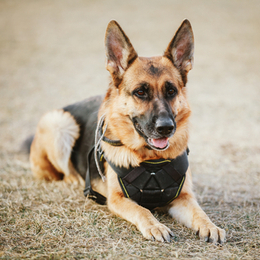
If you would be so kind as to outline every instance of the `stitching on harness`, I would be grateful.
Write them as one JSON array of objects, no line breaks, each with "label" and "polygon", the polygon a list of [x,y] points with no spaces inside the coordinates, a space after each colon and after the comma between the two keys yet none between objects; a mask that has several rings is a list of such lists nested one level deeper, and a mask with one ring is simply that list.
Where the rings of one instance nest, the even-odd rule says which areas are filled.
[{"label": "stitching on harness", "polygon": [[126,190],[121,178],[120,176],[119,178],[120,182],[124,190],[124,191],[128,198],[129,198],[129,194],[127,192],[127,190]]},{"label": "stitching on harness", "polygon": [[184,176],[180,184],[176,194],[174,198],[172,198],[169,202],[165,203],[168,204],[179,196],[180,190],[181,188],[182,190],[182,186],[185,179],[185,176]]},{"label": "stitching on harness", "polygon": [[159,164],[167,162],[171,162],[171,160],[165,160],[163,161],[157,162],[143,161],[143,163],[154,164]]}]

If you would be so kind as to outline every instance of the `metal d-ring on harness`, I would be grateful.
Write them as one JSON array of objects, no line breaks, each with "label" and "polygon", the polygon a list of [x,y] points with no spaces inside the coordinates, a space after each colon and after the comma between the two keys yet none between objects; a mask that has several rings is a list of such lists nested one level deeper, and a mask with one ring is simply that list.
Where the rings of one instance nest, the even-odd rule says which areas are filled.
[{"label": "metal d-ring on harness", "polygon": [[[188,166],[188,160],[187,156],[189,152],[188,147],[187,150],[181,155],[174,159],[161,159],[145,161],[141,163],[139,167],[128,167],[130,168],[119,167],[113,164],[113,163],[106,159],[107,162],[110,166],[117,174],[119,183],[125,196],[135,201],[140,205],[149,209],[153,209],[157,207],[161,207],[166,205],[179,196],[184,183]],[[104,121],[105,115],[102,115],[98,123],[95,134],[95,144],[89,153],[88,158],[88,165],[90,165],[92,154],[94,150],[94,156],[97,170],[103,181],[105,181],[105,177],[103,173],[104,154],[101,148],[101,140],[115,146],[121,146],[123,145],[120,140],[111,140],[104,136],[108,125],[104,125]],[[98,203],[102,204],[106,204],[106,198],[91,188],[89,166],[86,175],[86,187],[84,191],[84,195],[92,199]],[[105,131],[102,131],[103,126]]]}]

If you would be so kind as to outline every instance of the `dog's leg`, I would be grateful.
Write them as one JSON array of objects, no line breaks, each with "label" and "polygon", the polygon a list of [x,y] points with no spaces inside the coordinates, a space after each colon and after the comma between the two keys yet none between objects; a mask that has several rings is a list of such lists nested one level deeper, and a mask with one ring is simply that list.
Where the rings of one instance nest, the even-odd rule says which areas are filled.
[{"label": "dog's leg", "polygon": [[119,185],[116,173],[109,167],[107,173],[108,196],[107,201],[109,209],[114,213],[135,225],[141,232],[145,238],[150,239],[154,239],[163,242],[165,241],[170,242],[170,238],[173,234],[169,228],[159,222],[152,214],[149,210],[142,207],[138,205],[130,199],[125,197]]},{"label": "dog's leg", "polygon": [[79,135],[79,127],[70,113],[59,110],[55,110],[44,115],[41,119],[37,127],[36,133],[31,148],[30,158],[31,166],[34,176],[41,179],[52,180],[63,180],[68,183],[79,183],[79,179],[78,175],[73,168],[70,161],[70,156],[72,148]]},{"label": "dog's leg", "polygon": [[213,224],[209,218],[206,214],[201,208],[198,204],[192,191],[192,183],[190,170],[188,168],[186,180],[181,193],[178,198],[173,201],[170,206],[169,210],[169,214],[174,218],[186,226],[194,230],[199,233],[200,238],[206,241],[211,242],[215,244],[218,243],[223,244],[225,239],[225,230],[222,229]]},{"label": "dog's leg", "polygon": [[63,178],[63,174],[56,169],[49,160],[44,149],[42,148],[45,148],[40,145],[40,139],[35,136],[34,140],[31,146],[30,159],[31,168],[34,177],[40,179],[44,179],[47,181],[55,181],[62,180]]}]

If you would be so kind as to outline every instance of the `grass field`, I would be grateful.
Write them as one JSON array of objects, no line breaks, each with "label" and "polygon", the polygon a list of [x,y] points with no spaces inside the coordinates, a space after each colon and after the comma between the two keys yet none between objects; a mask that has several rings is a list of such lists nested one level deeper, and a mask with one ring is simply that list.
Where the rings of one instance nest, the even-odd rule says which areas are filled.
[{"label": "grass field", "polygon": [[146,241],[134,226],[123,220],[112,215],[105,206],[100,206],[84,199],[81,188],[69,186],[61,182],[57,183],[48,183],[34,180],[30,174],[29,165],[21,155],[1,155],[1,178],[0,187],[4,194],[1,198],[0,247],[0,257],[4,259],[17,259],[21,258],[34,259],[99,259],[103,258],[114,259],[170,259],[174,258],[187,259],[191,258],[198,259],[259,259],[260,248],[259,207],[259,200],[251,200],[241,199],[226,202],[224,194],[213,188],[208,189],[198,184],[196,190],[201,205],[215,223],[227,230],[227,242],[222,248],[199,240],[195,233],[172,220],[169,216],[155,213],[157,218],[163,223],[172,229],[175,235],[171,243],[163,243]]},{"label": "grass field", "polygon": [[[259,61],[260,57],[260,1],[226,1],[176,1],[172,0],[158,1],[82,1],[58,1],[2,0],[0,4],[0,259],[199,259],[260,259],[260,85]],[[22,141],[33,132],[40,117],[46,111],[64,106],[92,95],[104,93],[107,88],[108,74],[105,69],[105,56],[103,41],[106,26],[110,19],[116,19],[126,32],[140,55],[148,56],[162,53],[179,25],[184,18],[188,18],[192,23],[195,36],[195,65],[189,76],[188,91],[192,109],[191,132],[189,146],[191,151],[189,157],[194,183],[194,190],[201,206],[215,223],[227,231],[227,243],[220,247],[200,241],[195,234],[166,215],[155,212],[156,217],[176,234],[171,243],[159,243],[145,240],[135,226],[112,215],[105,206],[99,206],[83,197],[83,187],[69,186],[62,182],[50,183],[33,179],[27,155],[18,152]]]}]

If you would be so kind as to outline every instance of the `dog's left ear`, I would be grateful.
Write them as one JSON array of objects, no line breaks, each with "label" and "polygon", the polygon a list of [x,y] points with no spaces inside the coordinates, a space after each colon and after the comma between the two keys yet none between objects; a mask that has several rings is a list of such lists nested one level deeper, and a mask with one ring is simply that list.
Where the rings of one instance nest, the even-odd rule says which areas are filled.
[{"label": "dog's left ear", "polygon": [[105,38],[105,42],[107,61],[107,69],[110,73],[116,86],[120,84],[122,77],[124,73],[132,62],[137,58],[137,54],[132,45],[130,41],[122,29],[116,21],[112,20],[108,25],[106,32]]},{"label": "dog's left ear", "polygon": [[184,83],[185,84],[186,84],[187,78],[187,73],[191,70],[193,66],[194,54],[194,38],[192,28],[190,22],[186,19],[185,19],[175,34],[175,35],[169,44],[164,54],[164,56],[170,59],[179,70],[181,73]]}]

